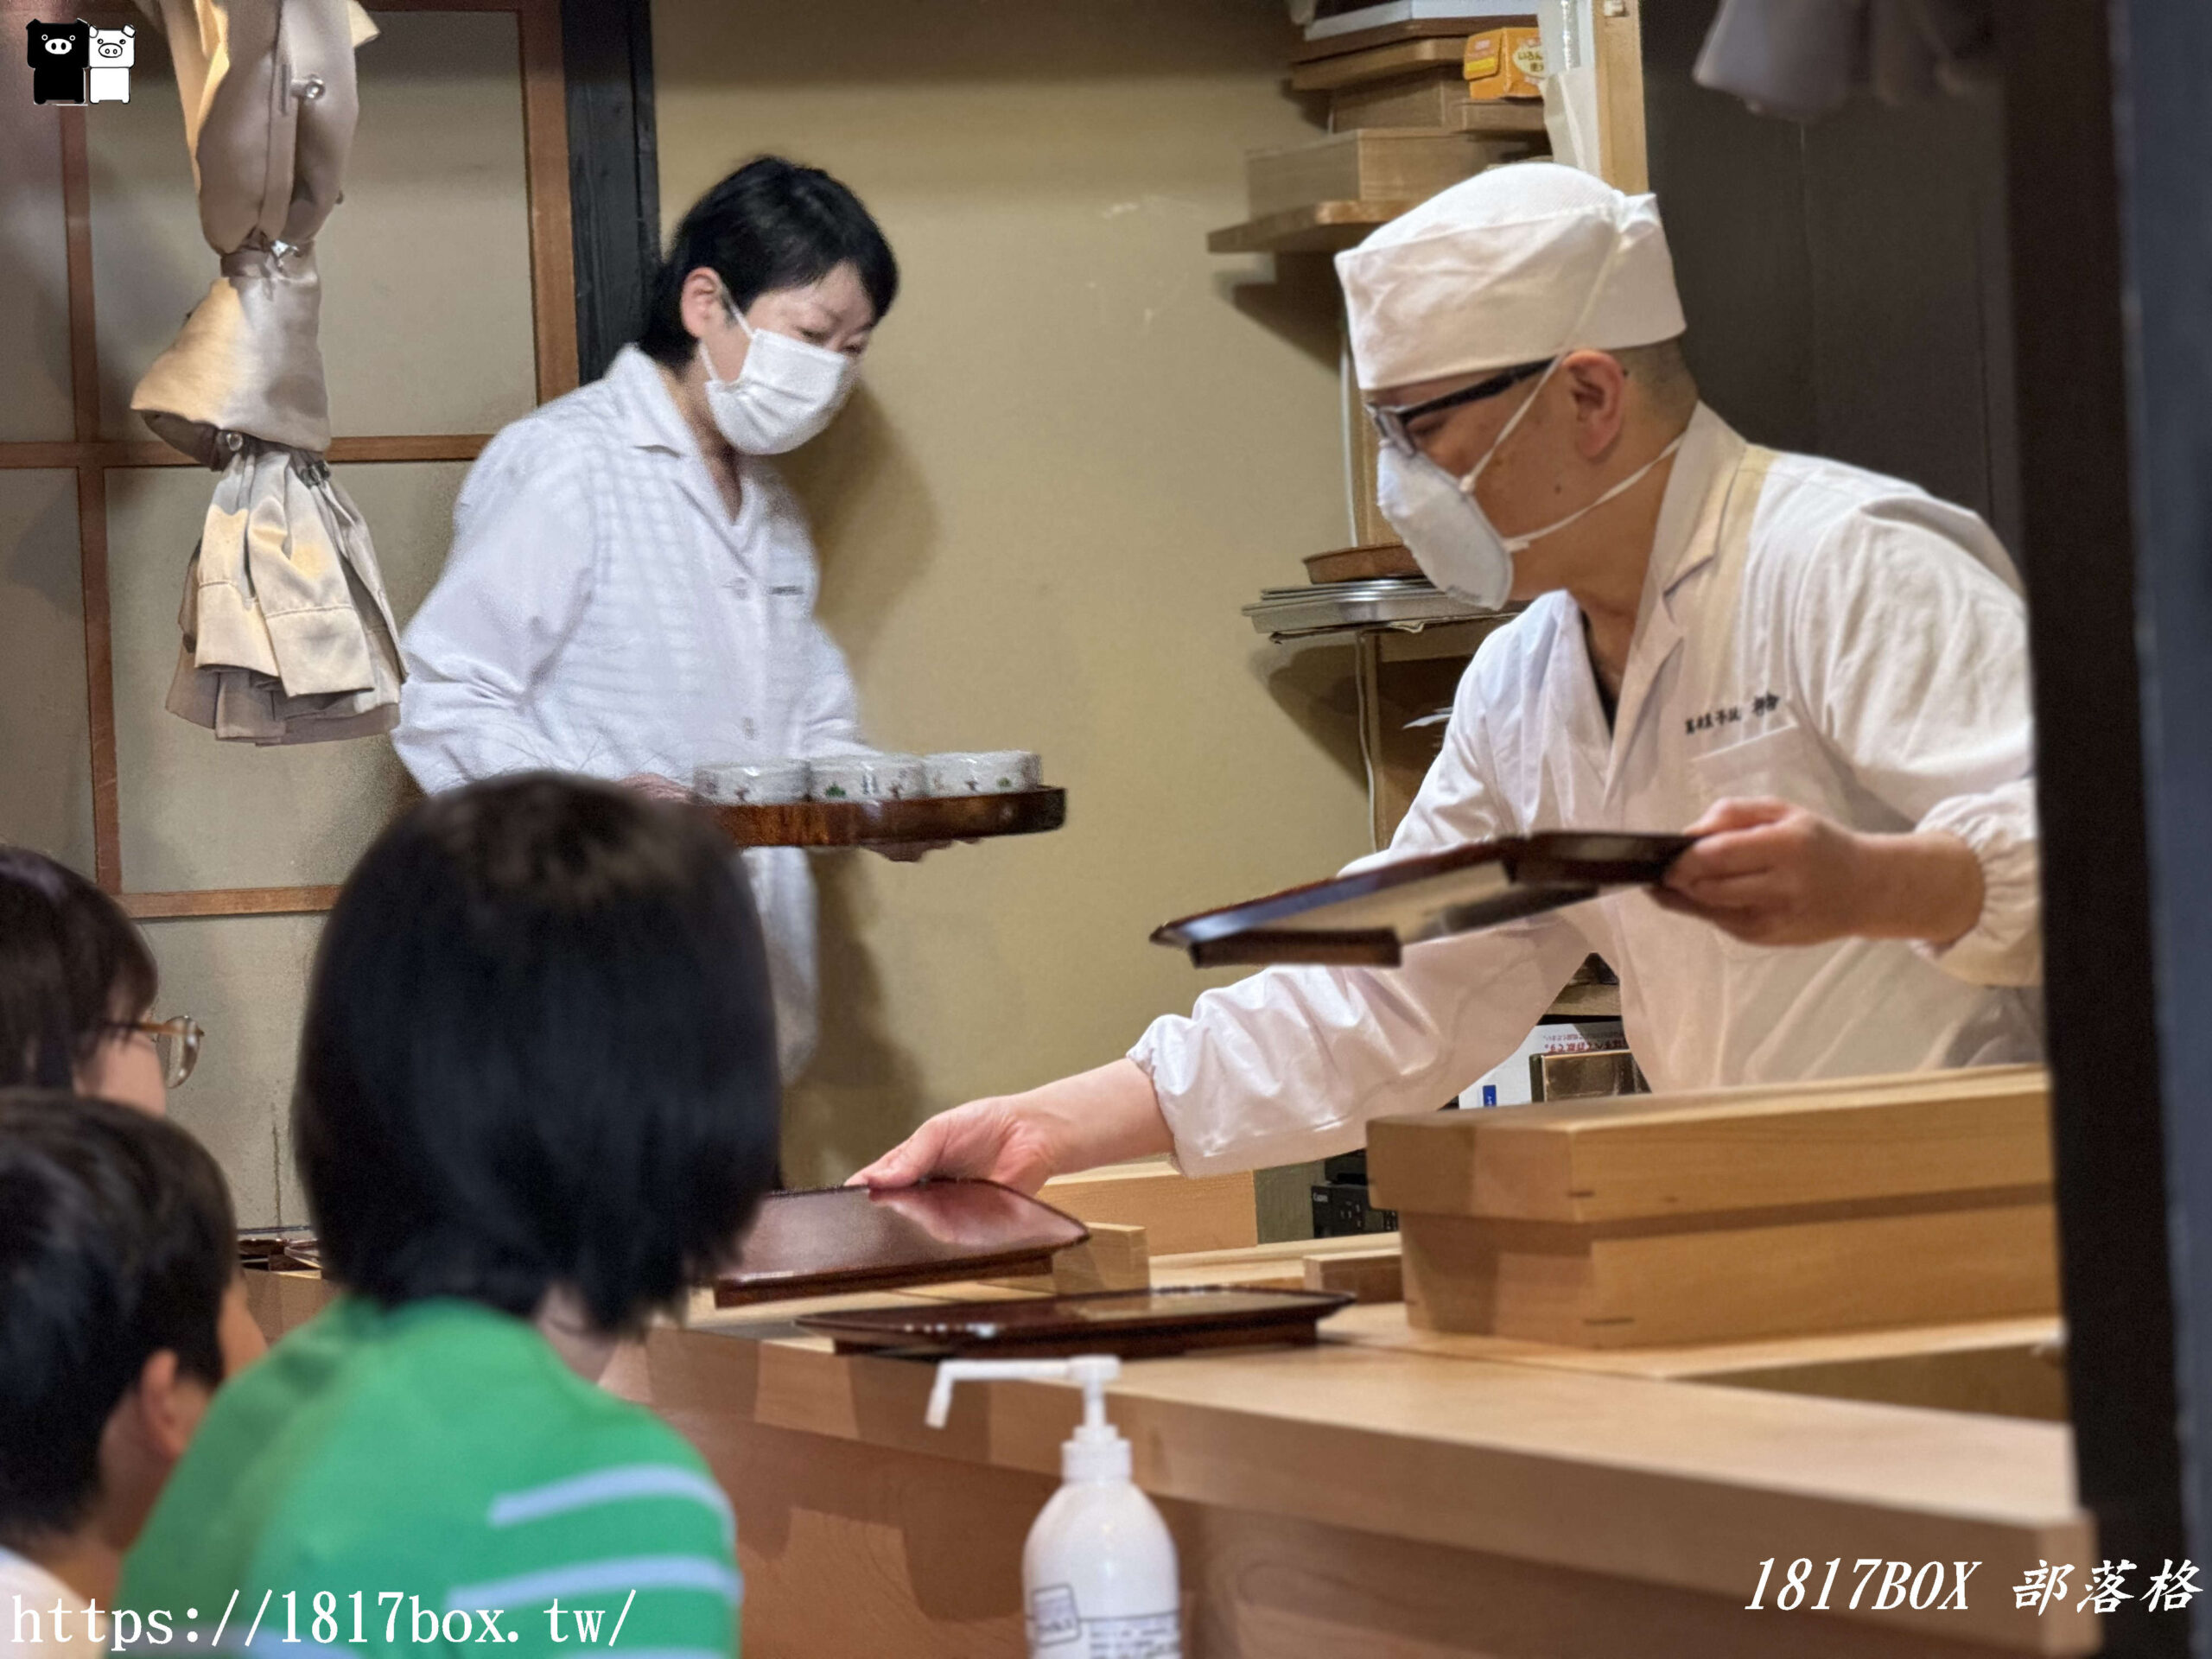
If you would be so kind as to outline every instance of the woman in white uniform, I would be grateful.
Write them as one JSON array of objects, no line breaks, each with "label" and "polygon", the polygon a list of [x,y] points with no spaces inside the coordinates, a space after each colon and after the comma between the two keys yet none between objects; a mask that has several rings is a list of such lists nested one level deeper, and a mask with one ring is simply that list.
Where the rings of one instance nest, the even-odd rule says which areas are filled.
[{"label": "woman in white uniform", "polygon": [[1339,257],[1360,383],[1383,435],[1381,503],[1430,577],[1479,606],[1526,599],[1527,612],[1486,639],[1460,686],[1442,750],[1385,859],[1554,829],[1700,831],[1660,893],[1625,892],[1494,930],[1411,948],[1401,969],[1274,969],[1200,997],[1192,1015],[1158,1020],[1125,1059],[1022,1095],[976,1102],[932,1120],[860,1178],[892,1185],[935,1173],[984,1174],[1033,1188],[1052,1173],[1167,1151],[1192,1174],[1311,1159],[1360,1146],[1369,1118],[1440,1107],[1513,1051],[1589,950],[1619,969],[1625,1031],[1655,1088],[1684,1089],[2036,1059],[2041,1052],[2037,837],[2024,607],[2011,561],[1977,518],[1897,480],[1748,444],[1700,401],[1678,346],[1685,327],[1656,207],[1567,168],[1524,162],[1450,188]]},{"label": "woman in white uniform", "polygon": [[[683,795],[700,764],[862,752],[855,691],[843,657],[815,618],[817,568],[804,515],[770,460],[820,433],[851,392],[861,358],[898,289],[898,266],[879,227],[849,189],[821,171],[763,156],[722,180],[686,213],[657,278],[645,330],[597,381],[544,406],[498,434],[469,473],[456,505],[454,545],[442,578],[406,631],[398,753],[423,789],[435,791],[499,773],[545,767],[622,781],[652,795]],[[785,1078],[802,1069],[815,1046],[817,975],[814,888],[803,852],[766,849],[744,855],[769,948]]]}]

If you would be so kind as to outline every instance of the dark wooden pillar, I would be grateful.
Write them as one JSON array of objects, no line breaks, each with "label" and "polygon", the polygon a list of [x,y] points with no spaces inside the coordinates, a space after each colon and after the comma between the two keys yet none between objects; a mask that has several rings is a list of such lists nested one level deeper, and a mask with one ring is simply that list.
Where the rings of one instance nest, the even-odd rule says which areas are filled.
[{"label": "dark wooden pillar", "polygon": [[660,240],[649,0],[562,0],[581,378],[587,382],[600,377],[617,350],[638,333]]},{"label": "dark wooden pillar", "polygon": [[[2136,1562],[2129,1586],[2139,1593],[2170,1557],[2212,1566],[2205,1389],[2212,1374],[2212,132],[2204,99],[2212,79],[2212,14],[2190,0],[2036,0],[1999,8],[2004,36],[2025,574],[2030,591],[2042,794],[2050,1031],[2070,1385],[2082,1496],[2098,1517],[2101,1555]],[[2202,1617],[2150,1611],[2138,1599],[2108,1621],[2108,1654],[2181,1655]]]}]

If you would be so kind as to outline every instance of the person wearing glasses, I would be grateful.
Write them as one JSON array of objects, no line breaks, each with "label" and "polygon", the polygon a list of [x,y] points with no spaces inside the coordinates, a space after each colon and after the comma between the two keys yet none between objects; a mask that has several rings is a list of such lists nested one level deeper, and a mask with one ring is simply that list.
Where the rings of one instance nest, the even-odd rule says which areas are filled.
[{"label": "person wearing glasses", "polygon": [[31,849],[0,845],[0,1087],[35,1086],[104,1097],[159,1115],[166,1111],[167,1092],[184,1084],[194,1067],[203,1039],[200,1026],[188,1016],[157,1020],[152,1010],[159,987],[158,969],[143,938],[114,899],[66,866]]},{"label": "person wearing glasses", "polygon": [[1588,952],[1618,969],[1626,1034],[1654,1088],[1664,1091],[2040,1058],[2038,864],[2024,602],[2012,561],[1977,516],[1892,478],[1748,443],[1701,401],[1680,344],[1686,327],[1656,205],[1563,166],[1522,162],[1454,185],[1338,257],[1359,382],[1382,436],[1378,500],[1430,579],[1478,606],[1527,605],[1484,643],[1460,685],[1442,750],[1383,860],[1551,830],[1688,830],[1699,836],[1658,891],[1625,891],[1498,928],[1411,947],[1399,969],[1275,968],[1201,996],[1191,1015],[1158,1020],[1124,1059],[1025,1094],[975,1102],[935,1118],[855,1179],[893,1185],[934,1173],[986,1175],[1032,1189],[1053,1173],[1168,1152],[1192,1174],[1308,1160],[1357,1147],[1372,1116],[1435,1109],[1512,1052]]}]

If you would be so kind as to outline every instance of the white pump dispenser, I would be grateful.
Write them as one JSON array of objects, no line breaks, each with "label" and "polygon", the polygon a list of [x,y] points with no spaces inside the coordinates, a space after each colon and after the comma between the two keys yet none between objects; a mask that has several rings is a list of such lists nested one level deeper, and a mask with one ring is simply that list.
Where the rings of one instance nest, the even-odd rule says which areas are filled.
[{"label": "white pump dispenser", "polygon": [[1103,1389],[1121,1374],[1121,1361],[1113,1356],[1082,1356],[1061,1360],[950,1360],[938,1365],[925,1419],[931,1428],[945,1426],[955,1382],[965,1380],[1071,1380],[1084,1389],[1084,1418],[1062,1448],[1063,1485],[1040,1514],[1027,1537],[1023,1560],[1025,1621],[1032,1659],[1181,1659],[1178,1564],[1173,1538],[1154,1503],[1132,1482],[1132,1448],[1107,1420]]}]

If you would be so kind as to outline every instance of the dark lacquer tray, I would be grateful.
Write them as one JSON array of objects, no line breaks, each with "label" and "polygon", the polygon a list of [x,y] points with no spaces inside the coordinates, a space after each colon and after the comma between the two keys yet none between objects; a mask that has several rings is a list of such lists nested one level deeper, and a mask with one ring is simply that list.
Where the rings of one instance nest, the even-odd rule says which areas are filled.
[{"label": "dark lacquer tray", "polygon": [[1197,966],[1287,963],[1396,966],[1407,945],[1484,928],[1587,899],[1611,887],[1657,884],[1693,838],[1678,835],[1562,831],[1472,844],[1390,862],[1167,924],[1153,935],[1154,942],[1185,949]]},{"label": "dark lacquer tray", "polygon": [[321,1263],[319,1241],[310,1227],[301,1225],[240,1229],[237,1238],[240,1266],[246,1268],[270,1271],[300,1270],[321,1271]]},{"label": "dark lacquer tray", "polygon": [[946,1180],[876,1191],[857,1186],[774,1193],[764,1199],[734,1266],[714,1286],[718,1306],[969,1279],[988,1274],[1009,1276],[1048,1272],[1052,1255],[1090,1237],[1083,1223],[1014,1189],[982,1180]]},{"label": "dark lacquer tray", "polygon": [[1066,819],[1066,791],[1047,787],[1019,791],[883,801],[812,801],[779,804],[721,804],[710,808],[723,830],[741,846],[791,846],[820,849],[962,841],[1050,832],[1062,828]]},{"label": "dark lacquer tray", "polygon": [[1173,1290],[1113,1291],[1047,1298],[859,1310],[801,1316],[801,1326],[834,1339],[837,1351],[888,1353],[902,1357],[1057,1357],[1080,1354],[1112,1354],[1126,1358],[1159,1357],[1202,1350],[1254,1346],[1310,1345],[1318,1339],[1317,1324],[1355,1299],[1344,1294],[1210,1286]]}]

